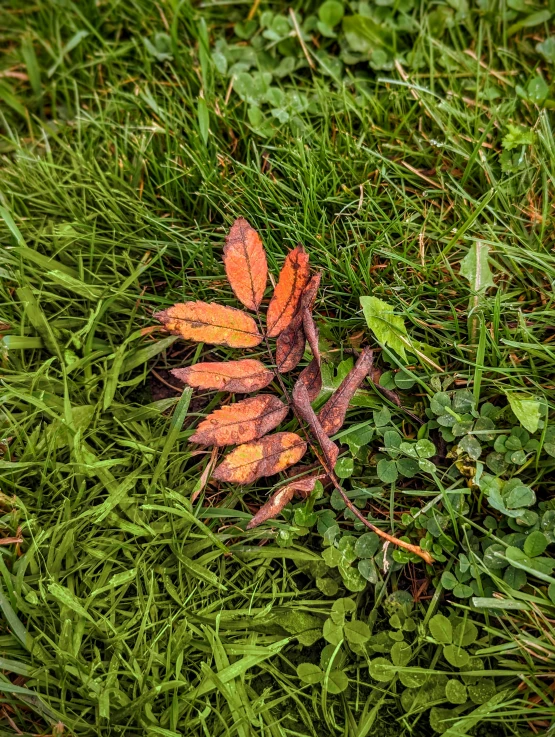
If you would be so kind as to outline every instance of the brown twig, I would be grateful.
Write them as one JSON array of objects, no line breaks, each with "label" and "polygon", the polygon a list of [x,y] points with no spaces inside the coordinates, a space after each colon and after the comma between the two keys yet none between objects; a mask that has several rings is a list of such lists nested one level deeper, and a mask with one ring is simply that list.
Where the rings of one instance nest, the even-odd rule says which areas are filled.
[{"label": "brown twig", "polygon": [[293,393],[293,410],[299,419],[303,420],[308,424],[318,443],[322,452],[322,458],[320,458],[317,450],[312,443],[308,441],[334,486],[351,512],[367,527],[385,540],[418,556],[431,565],[435,562],[429,552],[425,551],[419,546],[408,543],[389,534],[369,522],[348,497],[338,480],[334,472],[336,456],[336,446],[332,443],[322,442],[322,438],[327,436],[322,427],[318,418],[311,407],[305,387],[301,384]]}]

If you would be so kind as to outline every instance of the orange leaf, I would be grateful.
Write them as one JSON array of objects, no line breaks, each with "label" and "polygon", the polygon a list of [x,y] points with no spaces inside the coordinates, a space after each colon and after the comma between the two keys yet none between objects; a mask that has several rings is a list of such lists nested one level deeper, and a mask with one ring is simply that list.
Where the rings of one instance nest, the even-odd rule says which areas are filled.
[{"label": "orange leaf", "polygon": [[228,280],[237,298],[249,309],[257,311],[263,297],[267,280],[267,262],[265,252],[259,235],[244,218],[238,218],[233,224],[227,237],[223,252],[223,260]]},{"label": "orange leaf", "polygon": [[221,407],[210,414],[198,427],[194,435],[190,437],[190,442],[198,443],[202,445],[214,445],[221,446],[245,443],[259,438],[277,427],[287,414],[289,409],[277,397],[267,394],[262,394],[255,397],[245,399],[234,404]]},{"label": "orange leaf", "polygon": [[269,476],[280,472],[299,461],[305,453],[307,448],[307,443],[294,433],[286,432],[280,432],[240,446],[233,450],[215,470],[213,477],[218,480],[245,484],[249,484],[264,476]]},{"label": "orange leaf", "polygon": [[309,279],[309,257],[300,243],[295,249],[288,254],[280,274],[278,282],[268,308],[267,319],[267,331],[269,337],[276,337],[288,326],[297,310],[305,287]]},{"label": "orange leaf", "polygon": [[276,343],[276,363],[279,373],[285,373],[294,369],[302,359],[304,353],[306,341],[302,324],[302,315],[298,313],[293,319],[286,329],[278,336]]},{"label": "orange leaf", "polygon": [[312,276],[303,292],[301,304],[290,323],[277,338],[276,345],[276,364],[280,373],[285,373],[294,369],[302,358],[305,348],[305,331],[302,326],[305,319],[304,310],[312,310],[321,277],[319,273]]},{"label": "orange leaf", "polygon": [[253,359],[245,359],[236,361],[222,362],[207,362],[199,363],[187,368],[174,369],[170,372],[177,378],[192,387],[208,390],[225,391],[240,393],[248,393],[260,390],[269,384],[274,377],[273,372],[265,367],[260,361]]},{"label": "orange leaf", "polygon": [[319,413],[318,417],[325,432],[329,435],[336,433],[341,427],[344,422],[349,403],[352,398],[364,379],[371,370],[373,361],[373,353],[371,349],[365,348],[359,357],[354,367],[345,378],[335,392],[326,403]]},{"label": "orange leaf", "polygon": [[291,500],[296,492],[300,492],[303,497],[308,496],[314,489],[317,480],[326,476],[321,474],[303,478],[291,482],[279,488],[268,500],[254,516],[247,525],[246,529],[252,529],[263,522],[276,517]]},{"label": "orange leaf", "polygon": [[177,304],[154,315],[169,331],[180,335],[185,339],[237,348],[253,347],[259,344],[262,340],[254,319],[249,315],[240,310],[215,303],[207,303],[198,301]]}]

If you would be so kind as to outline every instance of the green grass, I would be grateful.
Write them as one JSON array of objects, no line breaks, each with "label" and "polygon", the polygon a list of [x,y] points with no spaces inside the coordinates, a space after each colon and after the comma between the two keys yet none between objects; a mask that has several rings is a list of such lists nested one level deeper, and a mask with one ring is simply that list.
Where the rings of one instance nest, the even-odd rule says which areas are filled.
[{"label": "green grass", "polygon": [[[411,338],[433,346],[443,373],[484,401],[499,403],[508,389],[527,390],[555,410],[553,209],[555,153],[550,106],[526,101],[515,92],[539,71],[549,83],[553,70],[533,48],[550,33],[549,22],[508,35],[513,19],[502,2],[483,3],[438,37],[429,32],[433,5],[423,1],[411,12],[418,25],[409,42],[422,59],[419,69],[374,71],[363,65],[348,67],[341,79],[302,67],[278,85],[310,95],[311,106],[263,137],[250,125],[246,105],[218,74],[202,42],[204,17],[211,46],[249,12],[249,5],[131,2],[79,3],[39,0],[32,5],[15,0],[0,10],[2,48],[0,169],[2,344],[2,535],[25,541],[1,545],[0,723],[5,734],[61,734],[60,721],[72,735],[317,736],[429,735],[427,707],[403,708],[400,683],[371,680],[366,655],[345,665],[351,688],[337,697],[298,680],[295,665],[318,659],[321,645],[300,645],[295,635],[328,616],[336,596],[324,596],[303,564],[321,559],[322,538],[314,532],[280,548],[272,526],[245,532],[245,525],[272,485],[243,489],[209,484],[193,506],[189,500],[211,456],[188,445],[192,424],[222,398],[153,394],[152,375],[205,356],[229,356],[225,350],[194,346],[152,330],[152,312],[187,298],[236,304],[220,263],[223,238],[233,219],[241,214],[261,231],[274,276],[288,248],[301,240],[324,275],[315,313],[330,356],[336,364],[362,342],[373,344],[358,302],[361,295],[377,295],[402,315]],[[553,605],[546,595],[548,581],[533,576],[520,593],[498,580],[497,590],[526,609],[479,612],[441,588],[437,578],[416,606],[419,667],[437,668],[440,652],[421,624],[454,601],[480,626],[479,648],[502,699],[469,718],[456,734],[503,736],[553,732]],[[412,563],[356,596],[357,616],[380,631],[388,627],[384,599],[394,590],[416,590],[432,572]],[[474,319],[468,312],[473,293],[459,271],[461,260],[476,239],[488,245],[496,283]],[[438,488],[418,482],[415,496],[384,487],[376,502],[399,513],[434,499]],[[476,494],[470,511],[459,516],[452,564],[471,529],[486,537],[483,518],[492,512]],[[522,471],[542,502],[553,497],[553,460],[536,457]],[[524,159],[503,170],[500,159],[509,123],[534,131],[533,143],[515,149]],[[430,397],[433,368],[409,363],[422,391],[402,391],[403,402],[421,416]],[[169,33],[173,61],[157,62],[143,42],[157,32]],[[367,421],[382,399],[372,393],[367,405],[348,414],[352,426]],[[408,435],[416,433],[405,415],[393,407],[395,424]],[[399,517],[380,516],[380,526],[405,534]],[[198,110],[200,89],[208,102],[209,133]],[[373,466],[360,472],[365,486],[380,486]],[[447,474],[448,461],[440,473],[443,484],[466,485]],[[300,18],[309,14],[311,3],[294,4]],[[386,354],[376,363],[390,370]]]}]

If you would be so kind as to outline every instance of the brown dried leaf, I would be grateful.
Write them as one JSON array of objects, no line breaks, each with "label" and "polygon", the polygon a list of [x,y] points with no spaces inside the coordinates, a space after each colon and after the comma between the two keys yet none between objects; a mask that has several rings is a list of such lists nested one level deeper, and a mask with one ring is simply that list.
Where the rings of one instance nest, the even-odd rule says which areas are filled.
[{"label": "brown dried leaf", "polygon": [[323,429],[312,407],[307,389],[305,385],[302,381],[298,380],[293,388],[292,398],[295,409],[297,413],[308,425],[324,454],[325,459],[328,465],[328,470],[332,471],[336,463],[339,452],[338,446],[331,440]]},{"label": "brown dried leaf", "polygon": [[373,353],[371,349],[365,348],[359,357],[354,367],[345,378],[335,392],[323,407],[319,413],[318,417],[325,432],[329,435],[336,433],[343,425],[348,407],[350,401],[366,376],[372,368],[373,358]]},{"label": "brown dried leaf", "polygon": [[245,359],[236,361],[222,362],[207,362],[199,363],[187,368],[174,369],[170,372],[177,378],[192,387],[208,390],[225,391],[240,393],[248,393],[257,391],[268,385],[274,377],[274,373],[263,365],[260,361],[253,359]]},{"label": "brown dried leaf", "polygon": [[285,373],[294,369],[302,359],[304,353],[306,341],[302,325],[302,315],[298,312],[289,325],[278,337],[276,343],[276,363],[279,373]]},{"label": "brown dried leaf", "polygon": [[305,498],[313,491],[317,480],[323,477],[323,475],[315,475],[291,482],[279,488],[268,500],[253,517],[247,525],[246,529],[251,529],[270,519],[273,519],[279,515],[286,505],[290,502],[294,495],[300,493]]},{"label": "brown dried leaf", "polygon": [[259,344],[263,339],[253,318],[241,310],[215,303],[207,303],[198,301],[177,304],[154,315],[170,332],[180,335],[185,339],[237,348],[253,347]]},{"label": "brown dried leaf", "polygon": [[264,476],[269,476],[280,472],[299,461],[305,453],[307,448],[307,443],[294,433],[286,432],[280,432],[237,447],[232,451],[216,469],[213,475],[214,479],[242,484],[249,484]]},{"label": "brown dried leaf", "polygon": [[300,243],[294,250],[290,252],[287,256],[267,312],[267,332],[269,337],[277,337],[289,324],[297,311],[303,292],[309,280],[309,257]]},{"label": "brown dried leaf", "polygon": [[221,407],[210,414],[199,424],[194,435],[190,437],[190,442],[206,445],[215,445],[219,446],[241,444],[260,438],[278,426],[290,410],[277,397],[267,394],[262,394],[255,397],[245,399],[234,404]]},{"label": "brown dried leaf", "polygon": [[253,517],[246,526],[247,530],[251,529],[270,519],[276,518],[292,499],[295,493],[295,490],[290,483],[278,489],[268,500]]},{"label": "brown dried leaf", "polygon": [[321,363],[321,360],[319,348],[318,331],[310,310],[304,308],[303,313],[303,330],[310,347],[315,360],[316,360],[319,367]]},{"label": "brown dried leaf", "polygon": [[223,252],[223,260],[228,280],[237,298],[249,309],[257,311],[263,298],[267,280],[267,264],[266,255],[259,234],[244,218],[238,218],[233,224],[227,237]]},{"label": "brown dried leaf", "polygon": [[322,386],[322,379],[321,370],[316,359],[313,359],[301,372],[297,381],[302,383],[306,387],[310,401],[312,402],[320,393]]}]

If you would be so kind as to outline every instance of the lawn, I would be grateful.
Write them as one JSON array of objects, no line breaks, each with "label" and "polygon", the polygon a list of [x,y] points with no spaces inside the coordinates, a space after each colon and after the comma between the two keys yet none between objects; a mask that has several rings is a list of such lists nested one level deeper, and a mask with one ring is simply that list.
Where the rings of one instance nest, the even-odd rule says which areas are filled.
[{"label": "lawn", "polygon": [[[11,0],[0,7],[0,225],[1,351],[0,734],[153,737],[385,737],[555,735],[555,529],[554,238],[555,142],[553,135],[555,36],[553,0],[415,0],[250,2]],[[435,559],[433,565],[368,531],[325,478],[307,499],[294,499],[279,516],[250,530],[246,526],[284,475],[241,486],[210,477],[225,452],[188,442],[200,420],[231,398],[226,392],[190,391],[170,372],[197,362],[266,357],[262,347],[238,350],[185,340],[164,330],[153,315],[185,301],[198,300],[239,307],[221,261],[225,237],[239,216],[260,232],[274,284],[288,252],[302,242],[321,281],[314,311],[322,357],[322,389],[313,406],[318,410],[344,379],[365,346],[374,349],[374,371],[353,397],[344,425],[333,436],[341,452],[335,471],[351,505],[376,528],[419,547]],[[301,432],[292,414],[283,429]],[[288,393],[299,373],[282,378]],[[307,346],[300,369],[313,358]]]}]

